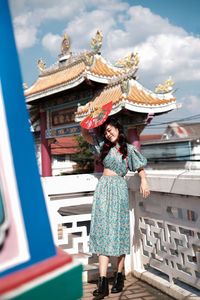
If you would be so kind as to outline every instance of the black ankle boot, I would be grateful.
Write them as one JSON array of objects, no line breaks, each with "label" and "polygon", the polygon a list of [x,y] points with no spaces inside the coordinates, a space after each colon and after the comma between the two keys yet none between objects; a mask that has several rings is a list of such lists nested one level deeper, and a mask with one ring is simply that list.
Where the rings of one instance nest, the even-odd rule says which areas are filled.
[{"label": "black ankle boot", "polygon": [[111,289],[111,293],[118,293],[122,291],[124,286],[124,278],[121,272],[120,273],[118,272],[115,277],[112,288]]},{"label": "black ankle boot", "polygon": [[96,300],[105,299],[103,298],[109,295],[108,280],[107,278],[103,276],[104,277],[99,277],[98,282],[98,288],[93,292],[93,296],[95,296],[94,300]]}]

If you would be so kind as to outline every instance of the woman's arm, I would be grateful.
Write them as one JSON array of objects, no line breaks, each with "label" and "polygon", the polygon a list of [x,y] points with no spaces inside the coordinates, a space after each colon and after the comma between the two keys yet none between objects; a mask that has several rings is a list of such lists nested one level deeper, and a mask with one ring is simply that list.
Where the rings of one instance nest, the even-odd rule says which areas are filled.
[{"label": "woman's arm", "polygon": [[86,141],[90,144],[94,144],[93,138],[91,134],[90,134],[88,130],[81,127],[81,131],[82,135]]},{"label": "woman's arm", "polygon": [[143,169],[139,169],[138,172],[139,175],[141,180],[140,189],[140,193],[142,194],[143,198],[147,198],[150,194],[150,192],[148,182],[146,176],[145,170]]}]

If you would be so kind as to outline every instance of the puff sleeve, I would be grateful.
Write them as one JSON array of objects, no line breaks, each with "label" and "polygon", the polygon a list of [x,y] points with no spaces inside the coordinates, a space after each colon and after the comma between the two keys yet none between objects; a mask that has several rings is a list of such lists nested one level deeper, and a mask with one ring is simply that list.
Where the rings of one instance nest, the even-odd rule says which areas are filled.
[{"label": "puff sleeve", "polygon": [[133,172],[136,171],[141,168],[145,167],[147,164],[147,159],[132,145],[128,144],[128,169]]}]

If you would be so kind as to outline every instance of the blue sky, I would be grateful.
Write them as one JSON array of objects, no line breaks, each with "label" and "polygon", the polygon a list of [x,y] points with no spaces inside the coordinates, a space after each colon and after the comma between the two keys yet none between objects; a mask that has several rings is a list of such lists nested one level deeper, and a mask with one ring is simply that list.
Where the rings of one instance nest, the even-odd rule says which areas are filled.
[{"label": "blue sky", "polygon": [[[90,49],[90,40],[98,28],[104,34],[102,50],[102,55],[111,63],[133,51],[137,51],[140,58],[138,81],[152,91],[154,87],[171,76],[175,84],[177,102],[182,103],[182,108],[159,117],[154,118],[153,123],[171,121],[200,114],[199,104],[200,98],[200,25],[199,19],[200,13],[200,0],[194,0],[142,0],[123,1],[117,0],[43,0],[9,0],[11,9],[15,33],[21,65],[23,80],[29,86],[38,78],[37,61],[41,57],[46,63],[47,67],[55,63],[60,52],[60,44],[65,31],[71,37],[71,49],[74,53]],[[165,130],[161,127],[150,128],[153,132]]]},{"label": "blue sky", "polygon": [[148,7],[153,13],[158,14],[162,17],[164,18],[168,18],[173,25],[179,26],[183,27],[186,31],[199,34],[200,32],[200,24],[199,20],[200,14],[200,1],[198,0],[170,0],[166,1],[160,0],[146,0],[142,1],[138,0],[134,0],[130,1],[126,1],[131,5],[141,5],[145,7]]}]

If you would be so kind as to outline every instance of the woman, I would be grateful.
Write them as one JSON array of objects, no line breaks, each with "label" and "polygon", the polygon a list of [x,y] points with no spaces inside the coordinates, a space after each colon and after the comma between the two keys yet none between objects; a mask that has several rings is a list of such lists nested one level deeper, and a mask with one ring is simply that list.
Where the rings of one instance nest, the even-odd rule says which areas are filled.
[{"label": "woman", "polygon": [[[143,167],[146,165],[146,160],[132,145],[128,144],[121,125],[117,120],[111,117],[102,125],[101,130],[104,141],[98,145],[94,145],[100,156],[100,161],[104,167],[103,174],[98,183],[94,195],[91,220],[91,225],[89,245],[90,252],[98,254],[99,260],[99,271],[100,275],[98,283],[98,287],[93,293],[96,299],[102,299],[109,294],[107,274],[107,270],[110,256],[118,256],[117,273],[110,293],[117,293],[122,291],[124,283],[122,274],[124,266],[125,255],[130,253],[129,206],[128,190],[126,181],[124,177],[128,171],[138,171],[141,180],[140,191],[144,198],[148,197],[150,192]],[[83,130],[83,135],[90,144],[94,144],[93,139],[86,130]]]}]

